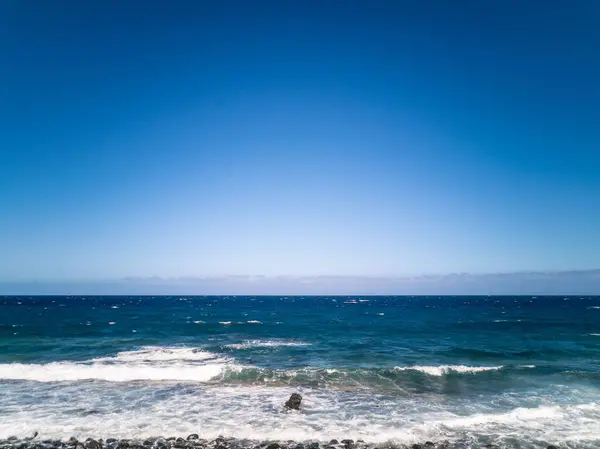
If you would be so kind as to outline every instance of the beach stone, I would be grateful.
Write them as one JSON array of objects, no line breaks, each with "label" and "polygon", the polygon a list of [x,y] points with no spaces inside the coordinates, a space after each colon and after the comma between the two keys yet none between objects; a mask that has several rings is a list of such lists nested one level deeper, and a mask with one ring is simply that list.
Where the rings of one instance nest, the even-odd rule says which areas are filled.
[{"label": "beach stone", "polygon": [[102,445],[97,441],[93,439],[89,438],[88,438],[85,443],[85,448],[88,449],[102,449]]},{"label": "beach stone", "polygon": [[281,446],[277,443],[272,443],[268,445],[267,445],[265,449],[281,449]]},{"label": "beach stone", "polygon": [[435,446],[435,443],[431,442],[432,441],[429,441],[425,442],[425,447],[430,448]]},{"label": "beach stone", "polygon": [[198,440],[199,439],[199,435],[197,434],[190,434],[187,438],[188,441]]},{"label": "beach stone", "polygon": [[554,445],[549,445],[548,444],[547,449],[558,449],[558,447]]},{"label": "beach stone", "polygon": [[419,444],[413,444],[411,447],[411,449],[422,449],[422,446]]},{"label": "beach stone", "polygon": [[301,403],[302,399],[301,395],[297,393],[293,393],[285,404],[285,407],[289,409],[295,410],[299,410]]},{"label": "beach stone", "polygon": [[319,443],[317,442],[312,442],[309,447],[309,449],[319,449]]}]

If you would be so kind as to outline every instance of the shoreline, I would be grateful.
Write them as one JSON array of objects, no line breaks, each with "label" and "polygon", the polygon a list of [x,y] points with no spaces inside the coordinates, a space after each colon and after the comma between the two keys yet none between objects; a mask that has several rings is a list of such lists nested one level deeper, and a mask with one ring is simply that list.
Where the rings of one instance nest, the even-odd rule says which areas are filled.
[{"label": "shoreline", "polygon": [[[209,440],[200,438],[197,433],[184,437],[155,437],[143,439],[125,439],[107,438],[79,440],[73,437],[66,440],[42,439],[37,435],[33,437],[25,438],[10,437],[6,439],[0,439],[0,449],[502,449],[510,447],[501,444],[476,442],[472,441],[428,441],[417,443],[368,443],[361,440],[342,439],[342,440],[333,439],[328,442],[318,441],[300,441],[254,440],[219,437]],[[527,447],[543,449],[559,449],[559,446],[540,442],[534,446],[528,445]]]}]

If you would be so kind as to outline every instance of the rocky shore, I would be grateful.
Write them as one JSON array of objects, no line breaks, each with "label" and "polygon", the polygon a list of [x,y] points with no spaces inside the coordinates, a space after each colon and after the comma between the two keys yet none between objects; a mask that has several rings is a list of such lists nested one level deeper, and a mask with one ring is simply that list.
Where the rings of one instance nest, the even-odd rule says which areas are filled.
[{"label": "rocky shore", "polygon": [[[213,440],[202,439],[196,434],[190,434],[187,438],[177,437],[155,437],[142,440],[109,438],[96,440],[89,438],[84,441],[80,441],[73,437],[66,441],[41,439],[36,435],[30,438],[21,439],[13,437],[0,441],[0,449],[393,449],[503,449],[503,445],[487,444],[478,445],[472,442],[434,442],[430,441],[405,445],[398,445],[389,443],[381,444],[368,444],[361,440],[354,441],[350,439],[336,440],[325,442],[310,441],[306,442],[282,441],[258,441],[219,437]],[[538,446],[545,449],[558,449],[558,446],[548,445]]]}]

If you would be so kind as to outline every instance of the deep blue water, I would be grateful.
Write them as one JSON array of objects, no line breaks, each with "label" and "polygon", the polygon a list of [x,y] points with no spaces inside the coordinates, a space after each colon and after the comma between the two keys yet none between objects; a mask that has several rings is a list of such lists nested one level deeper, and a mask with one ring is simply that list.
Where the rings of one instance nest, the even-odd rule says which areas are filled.
[{"label": "deep blue water", "polygon": [[[36,430],[49,437],[90,436],[140,436],[195,433],[208,437],[219,435],[260,439],[326,440],[347,437],[376,442],[452,441],[478,447],[493,442],[512,447],[543,447],[547,443],[562,443],[581,448],[600,447],[600,297],[171,297],[0,297],[0,437],[25,436]],[[302,412],[285,413],[280,406],[294,390],[305,396]]]}]

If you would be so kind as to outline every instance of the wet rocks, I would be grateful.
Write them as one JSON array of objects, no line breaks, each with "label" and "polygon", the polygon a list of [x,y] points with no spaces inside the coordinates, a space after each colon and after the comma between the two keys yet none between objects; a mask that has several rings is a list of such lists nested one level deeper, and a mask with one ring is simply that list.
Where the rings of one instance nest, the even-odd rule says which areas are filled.
[{"label": "wet rocks", "polygon": [[191,434],[187,437],[187,441],[195,441],[199,439],[199,435],[197,434]]},{"label": "wet rocks", "polygon": [[301,395],[297,393],[293,393],[285,404],[285,407],[292,410],[299,410],[301,405],[302,397]]},{"label": "wet rocks", "polygon": [[264,449],[281,449],[281,446],[277,443],[272,443],[265,447],[267,448]]},{"label": "wet rocks", "polygon": [[89,438],[88,438],[85,443],[85,449],[102,449],[102,445],[97,441],[93,439]]}]

